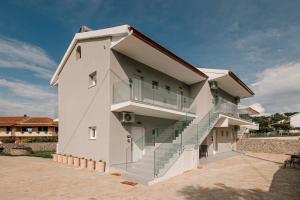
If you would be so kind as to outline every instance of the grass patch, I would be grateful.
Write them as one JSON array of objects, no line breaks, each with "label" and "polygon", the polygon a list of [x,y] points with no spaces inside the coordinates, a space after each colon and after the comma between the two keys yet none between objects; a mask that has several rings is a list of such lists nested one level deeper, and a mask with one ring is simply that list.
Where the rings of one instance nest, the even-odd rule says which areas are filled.
[{"label": "grass patch", "polygon": [[31,157],[35,157],[50,158],[48,159],[52,158],[52,154],[55,152],[52,151],[37,151],[33,152],[31,155],[27,155]]},{"label": "grass patch", "polygon": [[13,156],[7,153],[2,152],[1,151],[0,156]]},{"label": "grass patch", "polygon": [[[28,155],[25,156],[34,157],[38,157],[50,159],[52,158],[52,154],[56,152],[50,151],[34,151],[32,154]],[[0,156],[11,156],[16,157],[16,156],[6,153],[2,152],[1,151]]]}]

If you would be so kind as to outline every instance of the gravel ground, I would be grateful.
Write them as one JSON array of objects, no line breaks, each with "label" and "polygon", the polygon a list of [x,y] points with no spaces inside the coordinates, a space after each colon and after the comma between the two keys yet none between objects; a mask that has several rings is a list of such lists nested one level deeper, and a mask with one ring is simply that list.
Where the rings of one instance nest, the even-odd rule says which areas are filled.
[{"label": "gravel ground", "polygon": [[205,165],[198,169],[187,172],[181,175],[160,183],[150,186],[146,186],[139,184],[132,186],[121,184],[124,180],[119,176],[114,176],[108,173],[104,174],[88,171],[84,169],[77,169],[62,164],[56,163],[49,159],[29,157],[12,157],[0,156],[0,199],[7,200],[16,199],[20,200],[33,199],[56,199],[60,200],[71,199],[89,200],[116,199],[131,199],[166,200],[173,199],[180,200],[219,199],[300,199],[300,169],[287,168],[283,169],[281,164],[287,157],[286,155],[249,153],[249,156],[245,155],[240,155]]}]

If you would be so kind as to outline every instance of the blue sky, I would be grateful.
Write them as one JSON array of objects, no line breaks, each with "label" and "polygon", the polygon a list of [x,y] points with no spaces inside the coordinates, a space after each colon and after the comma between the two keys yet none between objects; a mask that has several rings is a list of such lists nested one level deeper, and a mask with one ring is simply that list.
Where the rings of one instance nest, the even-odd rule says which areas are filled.
[{"label": "blue sky", "polygon": [[0,11],[0,115],[18,115],[23,114],[57,116],[56,89],[49,87],[49,80],[74,35],[78,30],[80,25],[84,24],[94,29],[98,29],[123,24],[130,24],[194,65],[209,68],[223,68],[232,70],[255,91],[256,97],[242,102],[246,104],[253,104],[267,112],[300,111],[300,14],[299,10],[300,1],[286,0],[247,0],[173,1],[160,0],[148,1],[87,1],[83,0],[49,1],[19,0],[21,1],[2,1]]}]

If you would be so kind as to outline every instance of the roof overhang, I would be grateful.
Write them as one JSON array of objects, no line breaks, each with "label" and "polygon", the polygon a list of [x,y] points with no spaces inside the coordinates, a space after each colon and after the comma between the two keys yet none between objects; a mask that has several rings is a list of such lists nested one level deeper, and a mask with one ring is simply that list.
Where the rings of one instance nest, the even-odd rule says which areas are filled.
[{"label": "roof overhang", "polygon": [[149,38],[132,27],[130,27],[131,33],[126,37],[122,39],[111,47],[112,49],[138,61],[166,74],[175,78],[189,85],[205,80],[208,78],[205,74],[190,64],[155,42]]},{"label": "roof overhang", "polygon": [[251,107],[252,106],[239,106],[238,111],[239,109],[239,114],[244,114],[253,115],[257,115],[261,113],[259,112]]},{"label": "roof overhang", "polygon": [[227,70],[212,69],[208,69],[200,68],[200,70],[204,72],[209,76],[209,80],[210,82],[215,81],[217,82],[218,87],[231,95],[235,97],[246,98],[254,96],[254,92],[240,79],[231,71]]},{"label": "roof overhang", "polygon": [[209,77],[194,66],[190,64],[167,49],[157,43],[148,37],[131,26],[127,25],[123,25],[121,26],[98,30],[75,34],[75,35],[65,54],[58,67],[50,82],[51,85],[54,85],[58,84],[58,75],[62,70],[65,63],[76,44],[79,40],[96,38],[107,37],[112,37],[111,47],[110,48],[125,55],[134,59],[155,69],[175,78],[187,84],[193,84],[205,80]]},{"label": "roof overhang", "polygon": [[150,116],[152,117],[163,118],[168,119],[179,120],[185,117],[192,119],[198,117],[194,114],[188,113],[174,110],[160,107],[152,105],[145,104],[137,102],[136,102],[129,101],[120,103],[112,105],[111,106],[111,111],[116,112],[130,112],[134,113],[138,115]]},{"label": "roof overhang", "polygon": [[220,114],[219,116],[219,120],[217,122],[215,126],[218,127],[229,127],[229,125],[244,126],[250,126],[254,125],[254,123],[240,118],[231,116],[224,114]]}]

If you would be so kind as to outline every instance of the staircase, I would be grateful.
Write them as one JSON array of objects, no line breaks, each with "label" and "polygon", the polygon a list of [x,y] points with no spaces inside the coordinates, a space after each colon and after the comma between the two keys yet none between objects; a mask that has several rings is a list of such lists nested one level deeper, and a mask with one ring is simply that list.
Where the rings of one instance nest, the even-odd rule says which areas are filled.
[{"label": "staircase", "polygon": [[156,178],[161,177],[165,174],[176,161],[180,156],[184,149],[184,145],[197,145],[201,144],[213,128],[218,119],[219,114],[215,112],[214,113],[215,109],[213,109],[202,118],[197,117],[192,121],[184,124],[179,122],[175,123],[173,127],[169,127],[165,130],[168,131],[173,130],[179,126],[179,133],[175,138],[173,134],[169,134],[168,133],[169,137],[163,138],[159,138],[159,146],[146,147],[145,153],[140,160],[127,166],[127,170],[123,177],[128,179],[132,179],[144,184],[147,184]]}]

